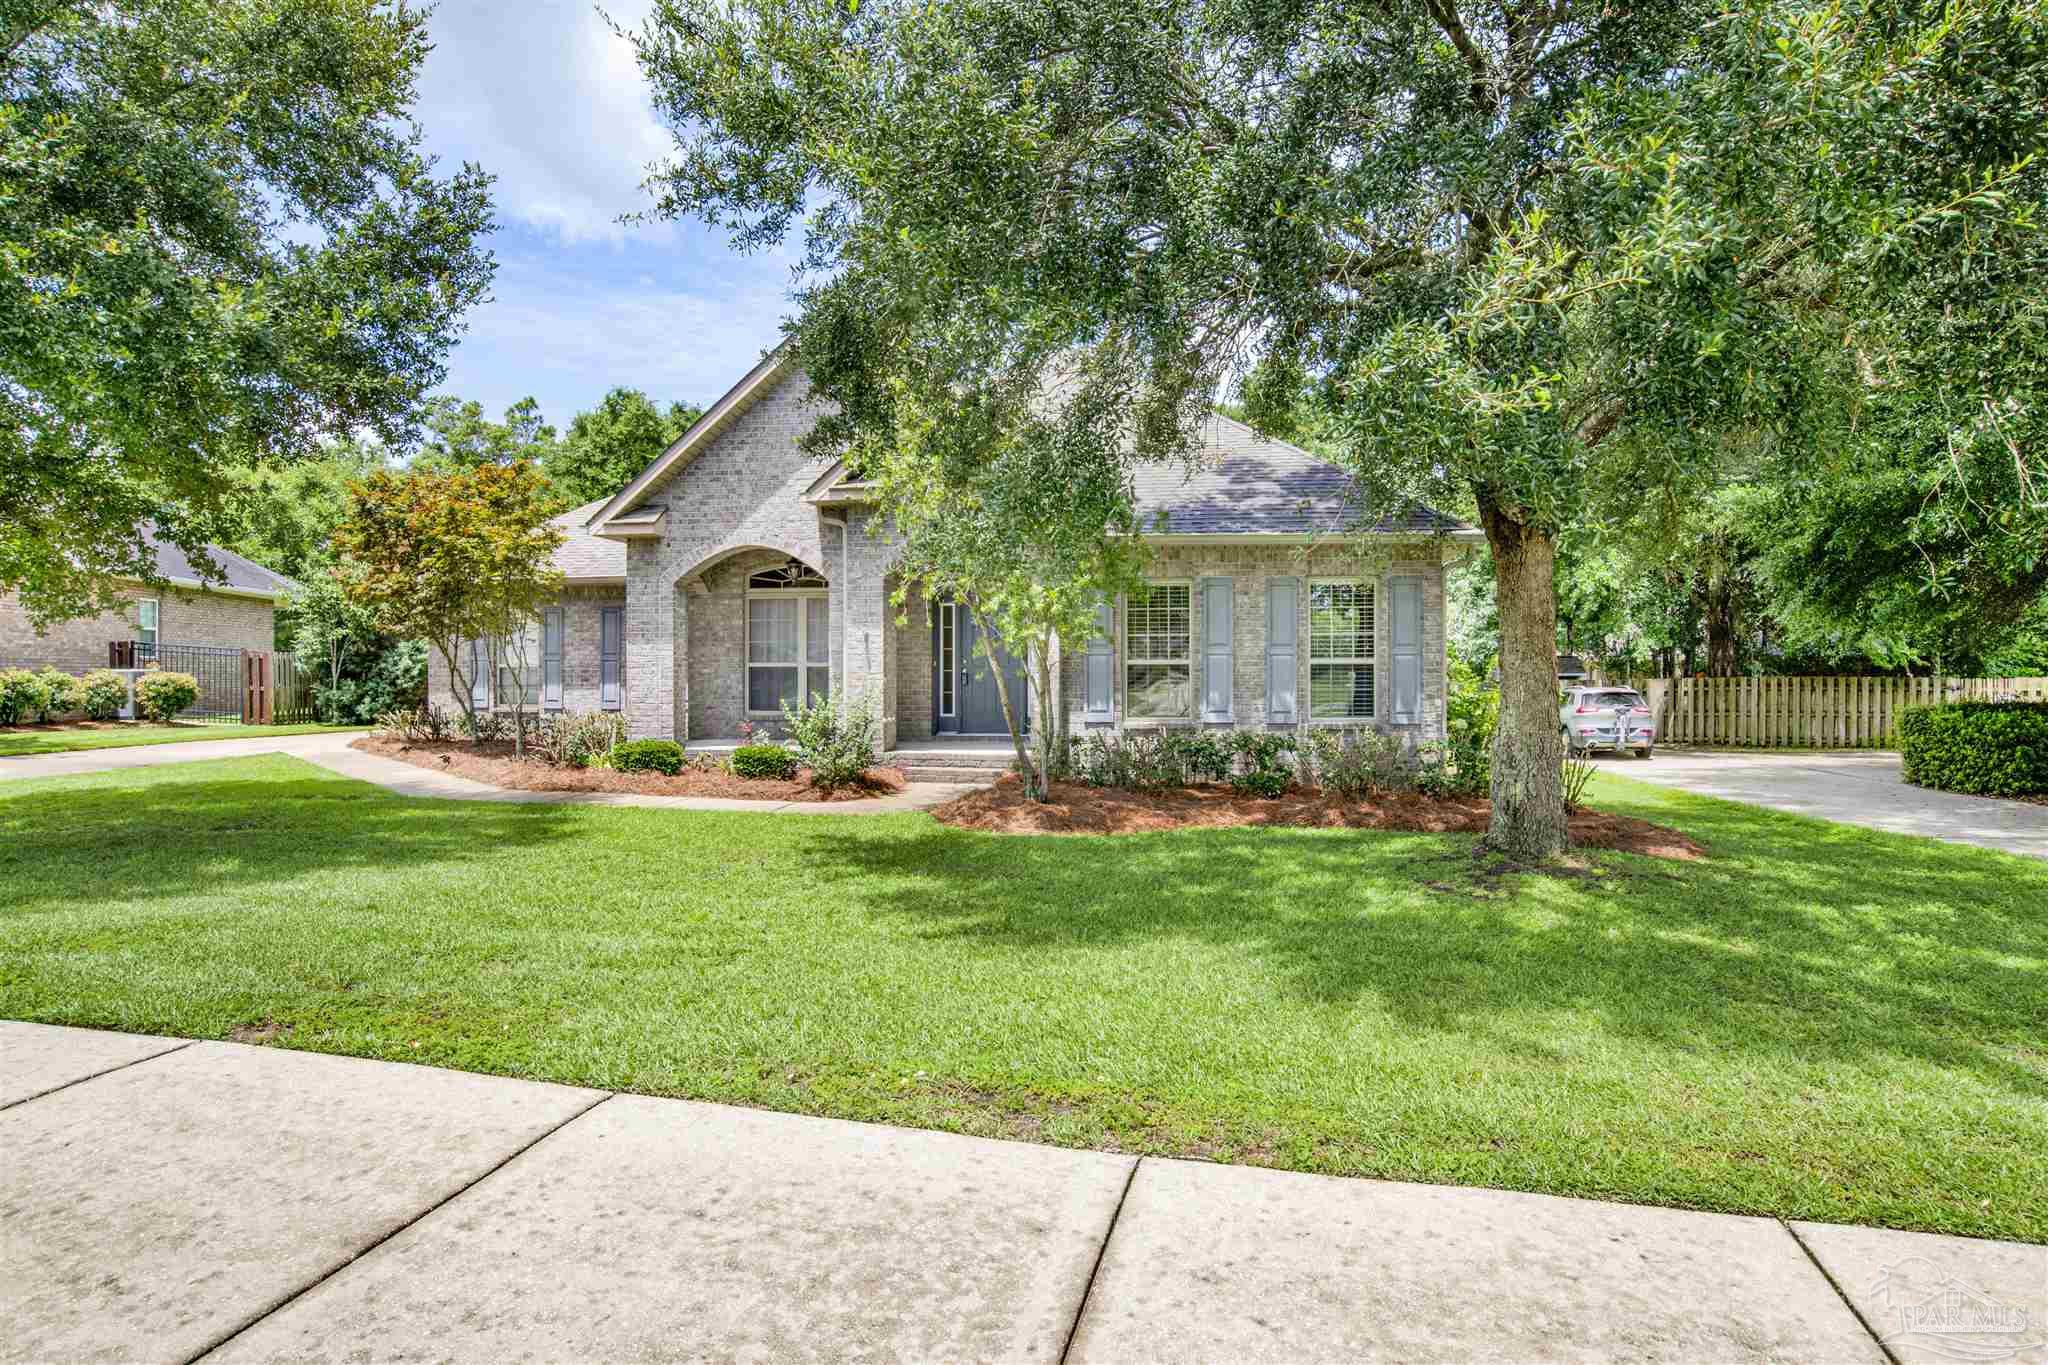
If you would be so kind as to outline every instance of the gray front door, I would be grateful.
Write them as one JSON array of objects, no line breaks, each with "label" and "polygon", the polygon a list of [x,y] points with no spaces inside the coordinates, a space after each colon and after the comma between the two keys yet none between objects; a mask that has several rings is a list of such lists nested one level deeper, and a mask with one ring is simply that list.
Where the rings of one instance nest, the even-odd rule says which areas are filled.
[{"label": "gray front door", "polygon": [[[963,605],[942,604],[935,632],[934,656],[939,685],[935,690],[937,730],[942,733],[985,734],[1009,733],[995,676],[980,647],[980,634],[971,614]],[[1021,729],[1028,729],[1026,667],[995,641],[995,651],[1012,707],[1016,710]],[[952,670],[951,687],[946,687],[948,666]]]}]

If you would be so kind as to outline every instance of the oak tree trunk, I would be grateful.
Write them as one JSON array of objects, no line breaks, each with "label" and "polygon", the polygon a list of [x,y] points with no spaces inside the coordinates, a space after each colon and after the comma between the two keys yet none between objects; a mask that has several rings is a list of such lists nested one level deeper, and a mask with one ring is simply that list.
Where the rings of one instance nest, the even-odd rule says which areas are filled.
[{"label": "oak tree trunk", "polygon": [[1518,860],[1532,862],[1555,858],[1566,846],[1567,825],[1562,778],[1563,749],[1559,729],[1556,672],[1556,617],[1553,579],[1555,543],[1549,533],[1523,524],[1483,494],[1479,511],[1494,558],[1500,638],[1501,703],[1492,761],[1491,814],[1487,845]]}]

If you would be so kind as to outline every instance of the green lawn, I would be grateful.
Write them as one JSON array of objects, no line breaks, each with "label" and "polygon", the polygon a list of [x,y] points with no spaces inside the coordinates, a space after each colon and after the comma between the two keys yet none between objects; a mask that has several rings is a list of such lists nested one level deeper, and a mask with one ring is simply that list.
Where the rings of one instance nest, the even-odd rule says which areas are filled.
[{"label": "green lawn", "polygon": [[1211,831],[1106,839],[1007,838],[952,831],[921,815],[812,817],[455,803],[398,798],[280,756],[0,784],[0,1015],[185,1036],[271,1036],[276,1044],[1061,1143],[2043,1241],[2048,1234],[2048,864],[1797,819],[1600,777],[1597,804],[1674,823],[1709,844],[1712,860],[1690,866],[1608,854],[1581,876],[1474,877],[1469,839],[1320,831]]},{"label": "green lawn", "polygon": [[[182,742],[303,734],[362,728],[313,724],[267,725],[173,723],[168,725],[137,723],[110,728],[84,728],[0,727],[0,757]],[[7,775],[0,769],[0,779]]]}]

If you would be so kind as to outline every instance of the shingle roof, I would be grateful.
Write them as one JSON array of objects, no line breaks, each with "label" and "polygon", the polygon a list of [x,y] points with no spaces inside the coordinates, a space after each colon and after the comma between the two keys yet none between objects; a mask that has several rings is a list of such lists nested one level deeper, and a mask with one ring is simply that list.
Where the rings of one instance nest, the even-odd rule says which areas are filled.
[{"label": "shingle roof", "polygon": [[[1352,474],[1284,442],[1269,439],[1227,416],[1215,413],[1204,428],[1197,468],[1175,463],[1140,465],[1135,481],[1141,528],[1145,534],[1186,535],[1311,535],[1358,531],[1361,511]],[[1379,534],[1424,534],[1472,530],[1465,523],[1427,507],[1416,507],[1400,518],[1383,517],[1368,529]]]},{"label": "shingle roof", "polygon": [[204,573],[177,544],[159,537],[152,528],[144,527],[141,532],[142,538],[153,550],[158,574],[168,581],[278,597],[284,596],[299,586],[296,582],[234,552],[209,544],[203,547],[220,578]]},{"label": "shingle roof", "polygon": [[586,523],[612,500],[608,497],[593,501],[554,518],[552,524],[564,533],[565,539],[552,558],[555,565],[570,581],[608,579],[622,582],[626,574],[627,547],[623,542],[601,538],[591,533]]}]

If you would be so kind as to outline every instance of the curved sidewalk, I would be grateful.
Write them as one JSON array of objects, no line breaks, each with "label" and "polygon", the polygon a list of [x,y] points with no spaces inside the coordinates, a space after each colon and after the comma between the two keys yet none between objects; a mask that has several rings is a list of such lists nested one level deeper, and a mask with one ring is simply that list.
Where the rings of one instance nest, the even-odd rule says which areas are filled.
[{"label": "curved sidewalk", "polygon": [[679,810],[817,814],[870,814],[924,810],[974,789],[966,784],[912,783],[896,795],[837,802],[796,802],[592,792],[552,792],[509,790],[353,749],[354,732],[331,733],[247,738],[0,758],[0,779],[60,776],[275,753],[286,754],[401,795],[504,803],[621,806]]}]

